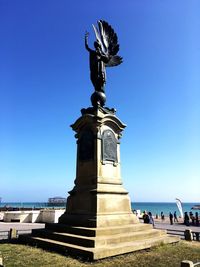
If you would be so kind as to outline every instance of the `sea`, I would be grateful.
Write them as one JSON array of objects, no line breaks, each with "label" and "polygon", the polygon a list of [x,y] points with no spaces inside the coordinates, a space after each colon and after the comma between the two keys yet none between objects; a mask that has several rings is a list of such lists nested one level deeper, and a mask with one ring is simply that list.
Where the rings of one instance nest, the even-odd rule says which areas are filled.
[{"label": "sea", "polygon": [[[140,210],[141,212],[145,211],[150,212],[154,215],[158,214],[159,216],[162,211],[167,217],[171,211],[173,214],[175,210],[176,211],[178,216],[180,214],[176,204],[175,202],[132,202],[131,204],[132,210]],[[28,208],[32,209],[37,208],[52,208],[45,202],[0,202],[0,207],[5,207]],[[191,208],[195,205],[199,205],[200,203],[182,203],[183,212],[188,212],[192,211]],[[65,203],[64,205],[59,207],[60,208],[65,208]]]}]

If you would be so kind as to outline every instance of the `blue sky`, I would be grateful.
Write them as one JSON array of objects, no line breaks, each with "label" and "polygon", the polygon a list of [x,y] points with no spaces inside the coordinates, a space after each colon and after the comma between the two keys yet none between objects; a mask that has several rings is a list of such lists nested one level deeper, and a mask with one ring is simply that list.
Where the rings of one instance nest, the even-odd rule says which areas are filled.
[{"label": "blue sky", "polygon": [[199,188],[200,184],[200,18],[200,1],[172,0],[165,1],[153,0],[96,1],[36,0],[0,0],[0,173],[0,195],[4,201],[47,201],[48,197],[58,196],[66,196],[67,192],[72,189],[75,176],[76,160],[76,141],[70,126],[80,115],[80,109],[90,106],[90,96],[93,91],[89,76],[88,54],[84,47],[84,34],[86,30],[90,32],[89,41],[91,47],[94,39],[91,25],[101,18],[109,22],[117,32],[120,44],[120,54],[125,61],[119,67],[108,69],[106,90],[107,106],[116,108],[118,117],[127,125],[121,143],[121,155],[122,177],[125,188],[129,191],[132,201],[173,201],[177,197],[186,202],[200,202]]}]

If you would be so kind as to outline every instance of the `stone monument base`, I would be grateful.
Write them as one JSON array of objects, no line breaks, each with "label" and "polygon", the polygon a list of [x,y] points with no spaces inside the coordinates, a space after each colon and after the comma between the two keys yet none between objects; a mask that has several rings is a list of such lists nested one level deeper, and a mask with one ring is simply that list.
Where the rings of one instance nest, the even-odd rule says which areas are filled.
[{"label": "stone monument base", "polygon": [[59,219],[59,224],[46,224],[46,229],[37,230],[33,230],[33,235],[28,238],[28,242],[50,249],[56,250],[65,254],[71,254],[91,260],[95,260],[148,248],[159,244],[177,242],[179,238],[166,235],[166,231],[153,229],[151,224],[141,224],[137,217],[132,213],[130,197],[123,185],[121,175],[120,147],[121,133],[126,126],[118,119],[113,110],[106,108],[99,107],[97,108],[90,108],[82,110],[82,116],[72,125],[72,129],[76,132],[77,144],[77,161],[76,176],[73,189],[69,193],[67,200],[65,213]]},{"label": "stone monument base", "polygon": [[61,224],[46,224],[46,229],[34,230],[33,229],[32,236],[21,236],[20,240],[39,247],[52,250],[66,255],[67,254],[84,258],[88,260],[96,260],[108,257],[122,254],[145,249],[163,244],[179,242],[179,238],[173,236],[167,235],[165,230],[161,230],[153,229],[151,224],[136,223],[134,224],[130,224],[115,226],[111,226],[94,228],[73,226]]}]

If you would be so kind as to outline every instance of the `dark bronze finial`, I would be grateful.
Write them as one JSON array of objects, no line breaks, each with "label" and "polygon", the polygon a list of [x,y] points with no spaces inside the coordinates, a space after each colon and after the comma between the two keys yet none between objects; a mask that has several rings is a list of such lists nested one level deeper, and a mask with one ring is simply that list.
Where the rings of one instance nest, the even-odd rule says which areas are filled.
[{"label": "dark bronze finial", "polygon": [[86,32],[85,37],[85,48],[89,51],[90,57],[90,78],[94,87],[95,91],[91,96],[91,100],[93,107],[104,106],[106,101],[106,97],[104,88],[106,83],[106,67],[111,67],[116,66],[122,63],[122,57],[115,55],[118,53],[119,49],[118,39],[116,34],[110,25],[106,21],[100,20],[98,22],[98,28],[92,24],[96,36],[96,40],[94,43],[94,50],[90,49],[88,45],[88,37],[90,33]]}]

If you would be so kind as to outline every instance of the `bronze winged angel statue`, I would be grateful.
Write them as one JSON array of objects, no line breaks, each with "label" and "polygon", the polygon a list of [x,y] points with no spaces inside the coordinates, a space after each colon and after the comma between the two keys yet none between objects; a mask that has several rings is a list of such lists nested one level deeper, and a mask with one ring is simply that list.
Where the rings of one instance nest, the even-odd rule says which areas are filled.
[{"label": "bronze winged angel statue", "polygon": [[122,57],[118,56],[117,54],[119,50],[118,38],[112,27],[104,20],[100,20],[96,23],[98,23],[98,29],[94,24],[93,27],[96,38],[96,40],[94,43],[94,50],[89,47],[88,42],[88,37],[90,33],[86,32],[85,37],[85,46],[89,53],[90,57],[90,78],[94,87],[95,91],[91,97],[92,105],[95,107],[99,106],[99,105],[103,107],[105,103],[106,99],[105,92],[104,88],[106,83],[106,67],[111,67],[116,66],[122,63]]}]

